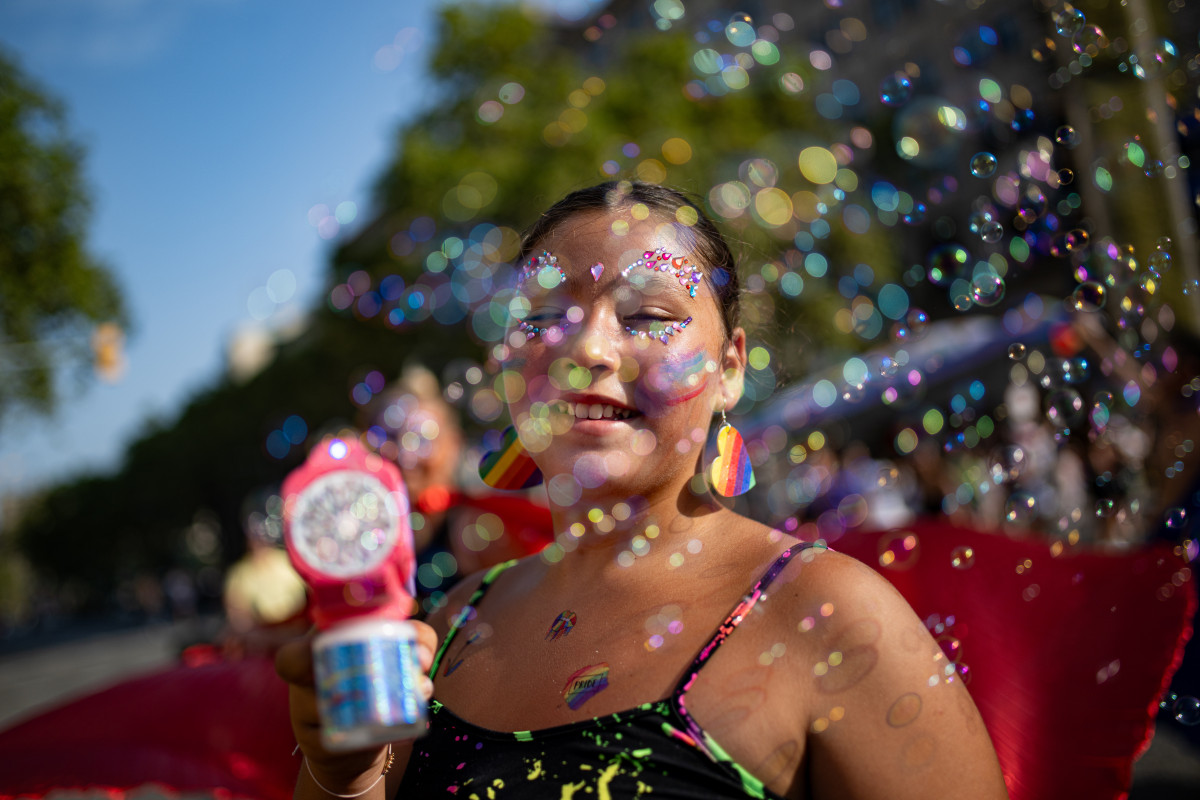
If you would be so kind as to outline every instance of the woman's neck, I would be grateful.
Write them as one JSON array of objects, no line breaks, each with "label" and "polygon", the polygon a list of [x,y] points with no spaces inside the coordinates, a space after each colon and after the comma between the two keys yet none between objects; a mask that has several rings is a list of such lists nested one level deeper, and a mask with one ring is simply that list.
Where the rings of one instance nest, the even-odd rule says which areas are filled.
[{"label": "woman's neck", "polygon": [[624,568],[645,560],[656,561],[668,551],[700,547],[693,540],[703,540],[710,526],[710,516],[725,510],[708,491],[698,495],[685,485],[673,493],[665,493],[654,498],[629,498],[621,495],[597,493],[586,495],[568,508],[550,504],[557,540],[543,552],[543,559],[551,563],[566,561],[573,563],[614,564]]}]

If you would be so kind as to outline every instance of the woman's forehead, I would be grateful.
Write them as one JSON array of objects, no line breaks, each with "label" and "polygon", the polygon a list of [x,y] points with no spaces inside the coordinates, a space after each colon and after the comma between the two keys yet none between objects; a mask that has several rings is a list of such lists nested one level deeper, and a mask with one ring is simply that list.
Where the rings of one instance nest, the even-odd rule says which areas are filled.
[{"label": "woman's forehead", "polygon": [[605,270],[619,271],[631,265],[646,252],[661,248],[678,256],[687,256],[693,263],[694,236],[686,226],[655,213],[639,219],[628,209],[618,209],[610,211],[593,211],[581,212],[566,219],[535,245],[535,251],[549,251],[564,269],[589,269],[598,262],[603,263]]}]

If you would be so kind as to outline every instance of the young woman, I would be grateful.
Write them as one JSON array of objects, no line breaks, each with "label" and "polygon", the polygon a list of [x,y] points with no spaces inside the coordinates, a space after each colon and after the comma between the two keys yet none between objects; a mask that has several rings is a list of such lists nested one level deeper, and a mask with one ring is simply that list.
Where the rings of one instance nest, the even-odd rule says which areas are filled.
[{"label": "young woman", "polygon": [[429,734],[418,740],[346,756],[321,748],[306,639],[281,651],[277,669],[292,685],[292,723],[305,757],[295,797],[502,798],[637,797],[1006,797],[1005,786],[986,730],[967,692],[919,619],[889,584],[860,562],[800,542],[724,508],[705,486],[704,442],[741,395],[746,358],[745,333],[738,326],[738,282],[731,252],[701,209],[671,189],[635,183],[610,183],[572,193],[545,213],[524,239],[517,311],[522,335],[509,338],[510,412],[547,485],[558,541],[547,552],[463,581],[422,631],[423,664],[432,674]]}]

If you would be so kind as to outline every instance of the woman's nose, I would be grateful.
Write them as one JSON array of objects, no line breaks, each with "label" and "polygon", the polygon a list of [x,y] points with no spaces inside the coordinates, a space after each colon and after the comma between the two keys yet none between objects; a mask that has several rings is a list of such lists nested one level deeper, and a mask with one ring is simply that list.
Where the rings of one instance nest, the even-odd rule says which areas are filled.
[{"label": "woman's nose", "polygon": [[570,355],[579,365],[589,369],[604,368],[615,370],[620,366],[621,360],[619,351],[624,332],[615,315],[609,310],[602,308],[587,309],[576,331],[569,338]]}]

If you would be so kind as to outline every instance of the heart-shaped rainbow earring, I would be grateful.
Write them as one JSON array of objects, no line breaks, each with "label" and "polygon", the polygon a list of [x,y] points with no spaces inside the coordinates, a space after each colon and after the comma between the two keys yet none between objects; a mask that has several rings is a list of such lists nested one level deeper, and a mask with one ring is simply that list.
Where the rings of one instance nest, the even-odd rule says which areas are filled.
[{"label": "heart-shaped rainbow earring", "polygon": [[721,426],[717,433],[717,445],[718,455],[709,467],[709,479],[715,491],[721,496],[731,497],[743,494],[755,486],[755,478],[750,460],[741,435],[728,421],[722,408],[721,417]]},{"label": "heart-shaped rainbow earring", "polygon": [[514,427],[510,425],[503,432],[500,447],[496,450],[486,452],[482,457],[479,468],[480,477],[486,485],[495,489],[509,491],[517,491],[535,486],[542,482],[542,474],[532,458],[522,445]]}]

